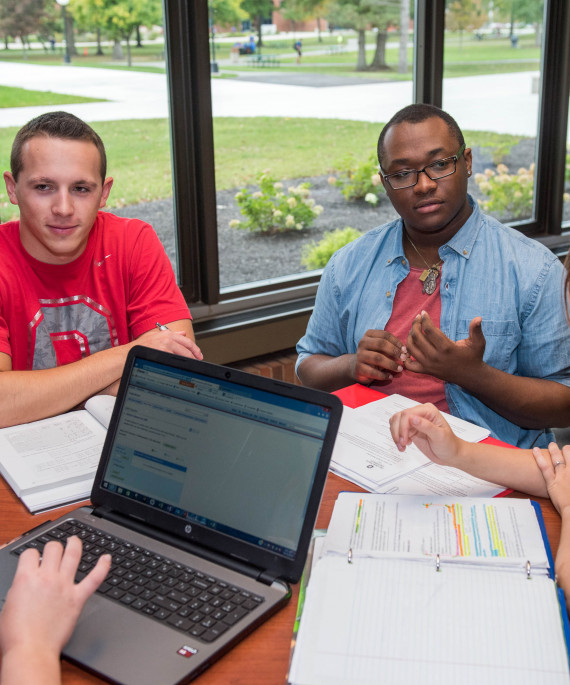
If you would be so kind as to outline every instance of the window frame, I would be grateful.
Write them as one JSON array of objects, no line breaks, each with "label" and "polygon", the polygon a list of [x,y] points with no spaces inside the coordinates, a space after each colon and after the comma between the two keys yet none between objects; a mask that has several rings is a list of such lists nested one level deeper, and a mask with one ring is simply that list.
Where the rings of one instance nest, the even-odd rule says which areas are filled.
[{"label": "window frame", "polygon": [[[218,257],[213,123],[209,44],[208,0],[164,0],[166,49],[171,122],[174,207],[179,280],[182,293],[191,305],[197,333],[211,334],[217,330],[248,327],[256,321],[282,320],[297,314],[306,317],[312,306],[321,271],[312,272],[220,289]],[[570,93],[570,3],[545,0],[543,40],[544,44],[535,179],[535,215],[532,219],[511,224],[524,233],[543,242],[554,251],[563,254],[570,245],[570,222],[562,225],[562,213],[569,97]],[[445,0],[415,0],[414,75],[414,100],[442,106]]]}]

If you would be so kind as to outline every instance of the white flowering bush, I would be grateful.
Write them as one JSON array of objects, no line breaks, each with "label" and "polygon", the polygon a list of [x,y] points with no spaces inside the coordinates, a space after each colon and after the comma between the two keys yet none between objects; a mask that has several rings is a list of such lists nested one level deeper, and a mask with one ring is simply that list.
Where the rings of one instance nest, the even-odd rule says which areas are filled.
[{"label": "white flowering bush", "polygon": [[323,211],[322,206],[316,204],[310,196],[310,183],[305,183],[289,187],[285,193],[283,183],[276,182],[268,173],[263,173],[258,177],[259,191],[251,192],[245,188],[236,194],[235,198],[245,220],[235,219],[229,222],[230,227],[234,228],[267,233],[273,233],[297,230],[309,227],[317,216]]},{"label": "white flowering bush", "polygon": [[378,163],[375,156],[371,155],[364,163],[355,162],[353,158],[347,158],[342,164],[344,168],[337,176],[328,177],[329,184],[334,185],[340,188],[343,195],[347,201],[351,201],[362,199],[373,205],[377,204],[379,193],[384,192],[380,176],[378,172]]},{"label": "white flowering bush", "polygon": [[534,163],[528,168],[520,167],[516,173],[510,174],[507,166],[501,163],[497,167],[496,172],[491,169],[486,169],[484,173],[475,174],[475,180],[479,188],[489,199],[485,200],[479,200],[482,209],[487,212],[507,215],[516,219],[530,216],[532,212],[534,185]]}]

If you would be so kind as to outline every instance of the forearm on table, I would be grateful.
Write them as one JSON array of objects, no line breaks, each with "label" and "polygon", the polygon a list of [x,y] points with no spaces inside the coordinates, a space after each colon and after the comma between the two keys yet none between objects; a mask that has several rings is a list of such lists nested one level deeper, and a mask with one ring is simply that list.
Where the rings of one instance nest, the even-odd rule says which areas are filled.
[{"label": "forearm on table", "polygon": [[[532,451],[482,443],[470,443],[462,440],[456,457],[450,465],[460,469],[476,477],[535,496],[548,497],[546,486],[541,473],[532,455]],[[548,454],[547,450],[543,450],[544,454]]]},{"label": "forearm on table", "polygon": [[120,378],[128,351],[132,345],[128,344],[99,352],[74,363],[50,369],[22,371],[6,370],[0,372],[0,427],[4,427],[41,419],[63,413],[79,405],[87,399],[111,385]]},{"label": "forearm on table", "polygon": [[304,359],[300,364],[297,370],[297,374],[303,385],[331,392],[355,383],[352,373],[352,368],[354,355],[347,354],[337,357],[319,354],[315,354]]},{"label": "forearm on table", "polygon": [[531,429],[538,429],[553,426],[561,427],[570,425],[570,388],[555,381],[512,375],[483,363],[474,372],[462,373],[454,382],[472,394],[493,410],[517,425]]}]

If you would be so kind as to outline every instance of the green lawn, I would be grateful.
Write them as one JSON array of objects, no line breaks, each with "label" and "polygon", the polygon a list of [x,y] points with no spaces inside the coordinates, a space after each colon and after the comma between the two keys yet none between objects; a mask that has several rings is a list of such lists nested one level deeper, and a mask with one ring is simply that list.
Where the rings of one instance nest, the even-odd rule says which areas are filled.
[{"label": "green lawn", "polygon": [[[539,70],[540,48],[536,46],[534,36],[520,36],[517,49],[512,48],[508,37],[476,39],[473,35],[465,34],[461,39],[458,34],[445,33],[444,77],[453,77],[532,70]],[[398,73],[398,36],[390,33],[386,56],[389,70],[380,72],[355,72],[357,51],[348,49],[348,36],[343,36],[343,52],[330,53],[328,49],[339,46],[337,34],[322,33],[322,42],[318,42],[318,37],[303,38],[303,56],[301,65],[297,65],[291,37],[273,41],[267,40],[260,52],[267,54],[279,54],[281,61],[280,71],[293,71],[315,68],[320,72],[340,74],[356,78],[374,75],[383,80],[408,80],[412,78],[412,48],[408,50],[408,74]],[[133,64],[131,69],[152,72],[164,72],[164,68],[151,64],[163,60],[163,46],[151,44],[131,48]],[[116,69],[126,69],[126,50],[123,45],[124,61],[113,63],[111,47],[105,47],[103,56],[94,55],[95,47],[90,47],[87,56],[79,47],[79,54],[72,58],[72,65]],[[42,50],[26,50],[25,60],[30,63],[58,65],[63,63],[61,47],[54,52],[46,52]],[[216,60],[224,62],[230,58],[231,43],[217,41],[215,46]],[[0,60],[9,61],[23,61],[24,53],[20,50],[9,50],[1,49]],[[222,70],[228,72],[259,69],[248,65],[242,56],[240,64],[222,64]],[[367,44],[374,44],[375,38],[373,32],[366,34]],[[367,52],[367,63],[371,62],[374,51],[370,48]],[[246,39],[238,36],[235,41]],[[316,54],[324,50],[326,54]]]},{"label": "green lawn", "polygon": [[[169,126],[167,119],[96,122],[91,125],[100,134],[105,143],[108,157],[108,172],[115,180],[110,199],[109,206],[114,207],[128,205],[172,196]],[[0,128],[0,171],[9,170],[9,158],[11,146],[18,127]],[[18,213],[9,203],[3,182],[0,182],[0,215],[3,221]]]},{"label": "green lawn", "polygon": [[[33,64],[50,65],[63,65],[63,49],[58,46],[54,52],[37,49],[30,49],[25,51],[13,49],[0,49],[0,61],[13,62],[25,62]],[[89,46],[87,55],[83,54],[84,48],[78,47],[79,54],[71,57],[71,65],[76,66],[121,69],[127,69],[127,52],[123,44],[123,60],[114,62],[112,55],[112,49],[109,45],[103,47],[104,54],[99,56],[95,55],[95,46]],[[148,63],[164,61],[164,51],[161,45],[149,44],[139,48],[131,45],[132,69],[159,73],[164,72],[164,68],[158,67]]]},{"label": "green lawn", "polygon": [[0,108],[4,108],[34,106],[41,106],[62,105],[75,103],[102,102],[107,100],[101,99],[78,96],[56,93],[49,91],[33,91],[15,87],[4,86],[0,86]]},{"label": "green lawn", "polygon": [[[221,118],[214,121],[216,160],[216,181],[218,189],[235,188],[254,181],[260,172],[269,169],[274,177],[281,179],[330,173],[357,150],[359,161],[364,161],[374,149],[381,124],[334,120],[259,118]],[[109,206],[115,207],[169,197],[171,193],[171,169],[169,127],[167,120],[134,120],[98,123],[94,125],[108,147],[109,173],[116,179]],[[476,40],[473,36],[448,34],[445,45],[445,76],[457,76],[539,69],[540,49],[534,45],[534,36],[519,38],[519,48],[513,49],[508,38]],[[323,43],[316,37],[303,40],[304,49],[303,64],[295,65],[291,38],[268,43],[262,50],[283,55],[281,70],[312,70],[341,74],[357,78],[374,76],[380,80],[411,78],[411,48],[409,52],[409,74],[399,74],[397,70],[398,45],[389,45],[386,55],[390,70],[375,73],[355,71],[356,53],[347,51],[347,37],[343,39],[344,53],[310,54],[338,44],[336,35],[323,34]],[[73,102],[90,102],[94,99],[0,87],[0,106],[63,105]],[[483,145],[493,148],[497,161],[519,139],[506,135],[465,132],[469,145]],[[163,58],[162,45],[150,45],[132,49],[134,69],[164,71],[151,64]],[[113,68],[125,68],[124,63],[113,63],[111,48],[105,48],[104,56],[96,56],[92,47],[89,54],[73,57],[73,65]],[[26,50],[26,61],[43,64],[62,64],[62,55],[59,49],[52,53],[39,50]],[[9,167],[9,152],[16,128],[0,128],[0,165],[3,170]],[[22,51],[0,49],[0,61],[22,61]],[[13,213],[3,188],[0,192],[0,209],[4,219]],[[218,44],[215,57],[221,60],[229,57],[230,44]],[[234,75],[224,66],[225,76]],[[368,34],[367,41],[372,43],[374,35]],[[372,50],[367,53],[368,62],[372,59]],[[316,140],[319,152],[315,154]]]},{"label": "green lawn", "polygon": [[[374,150],[382,124],[339,120],[272,118],[218,118],[214,120],[214,128],[216,159],[216,184],[218,189],[235,188],[254,182],[258,174],[268,169],[275,178],[282,179],[327,174],[340,166],[343,160],[356,154],[358,161],[365,161]],[[116,179],[109,202],[110,208],[170,197],[172,193],[169,127],[167,119],[100,122],[92,125],[105,141],[108,157],[108,173]],[[505,152],[520,139],[514,136],[464,131],[468,145],[487,145]],[[0,170],[8,169],[10,148],[18,127],[0,128]],[[9,204],[3,184],[0,193],[0,217],[5,221],[18,212]],[[319,154],[315,154],[315,141],[318,141]]]},{"label": "green lawn", "polygon": [[[465,36],[461,42],[454,34],[446,36],[444,60],[444,77],[455,77],[536,70],[540,69],[540,48],[534,45],[534,36],[521,37],[518,49],[513,49],[508,38],[486,38],[480,41],[471,36]],[[304,45],[302,63],[297,66],[291,44],[280,41],[266,44],[261,53],[268,54],[279,54],[281,62],[278,71],[305,71],[314,69],[321,73],[341,74],[356,78],[368,78],[375,77],[381,80],[410,80],[412,76],[413,49],[408,48],[408,71],[405,75],[398,72],[398,60],[399,48],[397,43],[389,42],[386,51],[386,61],[389,69],[378,72],[356,72],[357,51],[348,49],[345,39],[342,52],[319,54],[315,51],[329,50],[326,43],[318,44],[314,38],[309,48]],[[222,66],[223,71],[267,70],[267,68],[249,66],[246,61],[237,65],[231,64]],[[229,51],[221,46],[216,48],[216,59],[229,58]],[[366,60],[368,64],[373,60],[374,49],[367,49]],[[374,40],[373,35],[367,35],[367,45],[373,44]],[[327,44],[337,45],[336,38]],[[389,40],[394,41],[394,36]]]}]

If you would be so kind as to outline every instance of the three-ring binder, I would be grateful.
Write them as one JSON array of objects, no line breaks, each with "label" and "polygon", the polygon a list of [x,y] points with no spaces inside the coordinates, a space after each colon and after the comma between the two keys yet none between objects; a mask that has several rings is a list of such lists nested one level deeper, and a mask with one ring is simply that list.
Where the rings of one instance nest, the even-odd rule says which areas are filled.
[{"label": "three-ring binder", "polygon": [[[441,560],[440,555],[438,552],[435,556],[435,568],[436,572],[441,572]],[[526,571],[527,579],[531,580],[531,564],[530,560],[527,560],[526,565]],[[353,562],[353,549],[349,547],[347,555],[347,563],[352,564]]]}]

